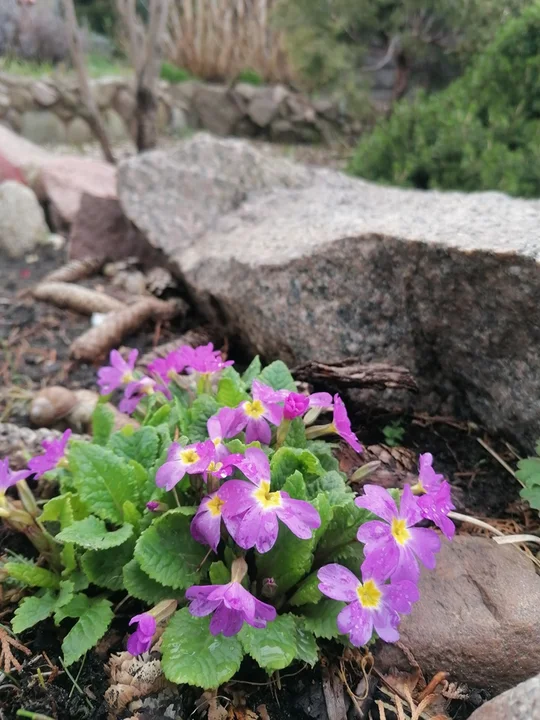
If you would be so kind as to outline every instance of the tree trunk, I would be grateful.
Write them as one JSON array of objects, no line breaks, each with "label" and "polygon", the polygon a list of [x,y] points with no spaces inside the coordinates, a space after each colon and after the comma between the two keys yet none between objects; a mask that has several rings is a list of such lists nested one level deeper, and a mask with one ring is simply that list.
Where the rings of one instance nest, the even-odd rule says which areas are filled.
[{"label": "tree trunk", "polygon": [[110,163],[114,164],[115,160],[104,125],[90,88],[77,19],[73,0],[63,0],[63,4],[68,34],[71,58],[77,74],[81,99],[86,111],[87,120],[93,132],[100,144],[105,158]]}]

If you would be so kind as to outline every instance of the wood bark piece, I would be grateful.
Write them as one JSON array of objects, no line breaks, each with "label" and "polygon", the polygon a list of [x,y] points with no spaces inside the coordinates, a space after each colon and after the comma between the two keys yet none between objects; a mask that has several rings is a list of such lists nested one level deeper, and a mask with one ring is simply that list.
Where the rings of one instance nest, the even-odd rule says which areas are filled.
[{"label": "wood bark piece", "polygon": [[102,358],[108,351],[119,346],[123,338],[136,330],[151,318],[161,320],[168,319],[185,311],[187,305],[181,301],[171,301],[165,302],[152,298],[145,298],[117,312],[112,313],[97,327],[93,327],[74,341],[70,348],[70,354],[74,359],[92,361]]},{"label": "wood bark piece", "polygon": [[361,364],[356,358],[350,358],[334,363],[323,363],[315,361],[310,361],[296,367],[292,372],[296,379],[314,383],[323,381],[336,386],[348,388],[381,388],[404,389],[412,391],[418,391],[417,384],[409,370],[403,367],[380,363]]},{"label": "wood bark piece", "polygon": [[89,258],[71,261],[50,273],[40,283],[59,282],[67,282],[65,283],[75,282],[93,275],[99,272],[102,268],[106,261],[106,257],[89,257]]},{"label": "wood bark piece", "polygon": [[143,355],[137,364],[140,368],[146,368],[150,363],[159,358],[164,358],[172,352],[184,345],[189,345],[193,347],[209,343],[212,338],[209,328],[197,328],[188,331],[169,342],[159,345],[151,351]]},{"label": "wood bark piece", "polygon": [[126,305],[120,301],[108,295],[76,284],[59,282],[46,282],[34,287],[33,296],[38,300],[52,304],[57,307],[72,310],[87,315],[95,313],[107,313],[124,309]]}]

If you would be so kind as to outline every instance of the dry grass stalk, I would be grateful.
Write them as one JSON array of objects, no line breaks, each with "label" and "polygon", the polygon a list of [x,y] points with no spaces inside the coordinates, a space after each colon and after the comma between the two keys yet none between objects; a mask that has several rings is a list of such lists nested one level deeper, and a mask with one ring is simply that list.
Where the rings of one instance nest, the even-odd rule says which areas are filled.
[{"label": "dry grass stalk", "polygon": [[169,60],[199,77],[210,80],[234,79],[244,69],[253,69],[267,81],[288,83],[294,81],[294,72],[285,47],[284,35],[272,26],[271,15],[277,0],[176,0],[171,7],[166,44],[166,54]]},{"label": "dry grass stalk", "polygon": [[75,260],[71,261],[50,273],[41,281],[42,283],[55,282],[76,282],[80,280],[91,276],[100,271],[106,261],[106,257],[91,257],[80,260]]},{"label": "dry grass stalk", "polygon": [[32,292],[35,299],[52,304],[60,308],[72,310],[81,314],[90,315],[94,313],[107,313],[120,310],[126,307],[124,303],[110,296],[76,284],[60,282],[46,282],[38,285]]},{"label": "dry grass stalk", "polygon": [[133,305],[112,313],[97,327],[91,328],[72,343],[70,349],[70,355],[74,358],[80,360],[93,361],[103,357],[108,351],[119,346],[123,338],[136,330],[151,318],[160,320],[172,317],[185,308],[174,302],[165,302],[152,298],[144,298]]}]

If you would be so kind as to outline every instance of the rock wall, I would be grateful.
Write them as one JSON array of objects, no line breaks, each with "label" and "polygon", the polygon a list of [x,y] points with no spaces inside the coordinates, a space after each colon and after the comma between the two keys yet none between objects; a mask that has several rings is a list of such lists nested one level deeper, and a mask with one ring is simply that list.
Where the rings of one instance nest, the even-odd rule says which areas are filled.
[{"label": "rock wall", "polygon": [[[317,142],[354,131],[354,126],[337,104],[329,100],[311,100],[280,85],[259,87],[239,82],[234,87],[191,81],[172,85],[161,80],[159,88],[158,122],[161,131],[180,135],[192,129],[205,129],[217,135],[232,135],[262,138],[285,143]],[[54,77],[38,79],[0,73],[0,123],[38,144],[69,144],[80,145],[92,140],[92,133],[84,115],[76,79],[69,77]],[[128,78],[112,77],[92,80],[92,89],[112,141],[126,140],[133,134],[135,101],[133,85]]]}]

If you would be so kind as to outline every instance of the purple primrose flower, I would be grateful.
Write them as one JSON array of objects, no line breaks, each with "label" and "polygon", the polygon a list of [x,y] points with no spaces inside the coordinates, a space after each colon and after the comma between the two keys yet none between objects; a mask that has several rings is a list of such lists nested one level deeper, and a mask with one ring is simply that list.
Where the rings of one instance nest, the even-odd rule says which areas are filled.
[{"label": "purple primrose flower", "polygon": [[146,376],[138,380],[131,382],[125,388],[123,398],[119,404],[119,410],[124,413],[130,414],[134,411],[144,396],[152,395],[156,392],[162,392],[170,401],[171,397],[170,391],[165,386],[159,385],[152,379]]},{"label": "purple primrose flower", "polygon": [[100,388],[100,393],[104,395],[108,395],[118,388],[133,382],[135,378],[133,373],[138,355],[138,350],[132,349],[126,362],[117,350],[112,350],[110,354],[110,365],[102,367],[98,372],[98,384]]},{"label": "purple primrose flower", "polygon": [[134,656],[139,655],[143,653],[148,652],[151,646],[153,636],[156,630],[156,621],[154,617],[148,613],[143,613],[135,616],[130,620],[129,625],[136,623],[138,627],[133,634],[128,638],[127,649],[130,654]]},{"label": "purple primrose flower", "polygon": [[9,459],[0,460],[0,495],[3,495],[6,490],[14,485],[21,480],[25,479],[32,474],[32,470],[11,471],[9,467]]},{"label": "purple primrose flower", "polygon": [[182,373],[186,366],[186,362],[185,353],[180,348],[171,352],[164,358],[157,358],[147,365],[148,372],[160,378],[165,385],[169,384],[176,374]]},{"label": "purple primrose flower", "polygon": [[382,520],[369,521],[360,526],[356,538],[365,545],[365,559],[362,565],[362,572],[386,578],[392,577],[394,581],[405,580],[418,581],[419,575],[418,557],[427,568],[432,569],[436,566],[435,555],[440,549],[441,544],[439,536],[431,529],[414,527],[422,518],[422,513],[409,485],[405,486],[401,497],[399,512],[391,495],[387,490],[375,485],[364,485],[365,495],[356,498],[355,502],[358,507],[364,508],[379,516]]},{"label": "purple primrose flower", "polygon": [[188,372],[197,372],[204,375],[213,374],[220,371],[229,366],[233,365],[235,361],[223,361],[220,351],[214,350],[212,342],[205,346],[203,345],[194,348],[187,346],[181,347],[183,359]]},{"label": "purple primrose flower", "polygon": [[418,484],[414,489],[418,488],[419,491],[426,493],[436,492],[439,488],[445,477],[441,474],[437,474],[432,466],[433,462],[433,455],[430,453],[425,453],[419,455],[419,469]]},{"label": "purple primrose flower", "polygon": [[204,617],[214,612],[209,628],[212,635],[222,634],[227,637],[235,635],[239,632],[245,622],[256,628],[265,628],[267,623],[274,620],[276,616],[275,608],[257,599],[238,582],[234,581],[224,585],[193,586],[186,590],[185,597],[190,601],[189,610],[191,614],[197,617]]},{"label": "purple primrose flower", "polygon": [[29,461],[28,466],[30,471],[40,477],[45,473],[58,467],[63,461],[67,444],[72,433],[71,429],[67,429],[60,439],[47,441],[46,439],[42,443],[45,453],[39,456],[34,457]]},{"label": "purple primrose flower", "polygon": [[278,518],[300,539],[309,539],[312,535],[312,531],[320,526],[320,517],[318,512],[309,502],[293,499],[284,491],[270,491],[270,468],[268,459],[260,448],[248,448],[243,459],[234,463],[245,475],[249,481],[237,480],[229,480],[219,489],[219,496],[225,503],[223,517],[226,527],[236,543],[244,549],[256,548],[258,552],[264,553],[270,550],[276,542],[279,528]]},{"label": "purple primrose flower", "polygon": [[258,441],[265,444],[270,444],[271,438],[271,431],[269,422],[278,427],[283,417],[283,409],[282,405],[284,398],[283,391],[276,391],[255,379],[252,384],[252,401],[244,401],[239,407],[242,411],[244,416],[245,438],[247,443]]},{"label": "purple primrose flower", "polygon": [[150,501],[146,503],[146,508],[151,512],[156,512],[161,504],[157,501]]},{"label": "purple primrose flower", "polygon": [[398,627],[400,618],[399,613],[406,614],[410,613],[412,604],[418,600],[419,594],[417,586],[408,580],[387,583],[363,570],[363,583],[348,569],[338,564],[330,564],[320,568],[317,574],[320,581],[319,588],[323,594],[335,600],[348,602],[347,606],[341,610],[337,618],[337,626],[340,633],[349,635],[352,644],[359,647],[369,642],[374,629],[385,642],[396,642],[399,638]]},{"label": "purple primrose flower", "polygon": [[286,420],[292,420],[304,414],[309,407],[309,399],[306,395],[294,392],[290,392],[285,399],[283,411],[283,415]]},{"label": "purple primrose flower", "polygon": [[168,451],[167,460],[158,470],[156,474],[156,483],[158,487],[165,488],[168,492],[179,482],[181,481],[185,474],[201,474],[206,471],[210,462],[214,459],[215,449],[213,442],[210,440],[190,445],[183,447],[176,442],[172,443]]},{"label": "purple primrose flower", "polygon": [[334,397],[334,413],[332,425],[334,432],[347,442],[356,452],[361,453],[363,449],[355,434],[352,432],[350,419],[349,418],[344,404],[338,393]]},{"label": "purple primrose flower", "polygon": [[218,413],[209,418],[207,422],[208,435],[214,444],[216,452],[216,458],[221,461],[228,456],[230,452],[223,441],[234,437],[242,431],[245,426],[244,414],[241,408],[234,408],[224,407],[219,410]]},{"label": "purple primrose flower", "polygon": [[418,505],[424,518],[431,520],[437,527],[439,527],[448,540],[452,540],[455,532],[455,525],[448,517],[448,513],[455,509],[451,499],[451,489],[448,483],[444,480],[437,489],[422,496],[417,499]]},{"label": "purple primrose flower", "polygon": [[191,523],[191,533],[194,539],[199,543],[209,545],[216,553],[220,539],[221,523],[223,507],[226,502],[220,498],[219,491],[213,493],[202,500],[196,514]]}]

